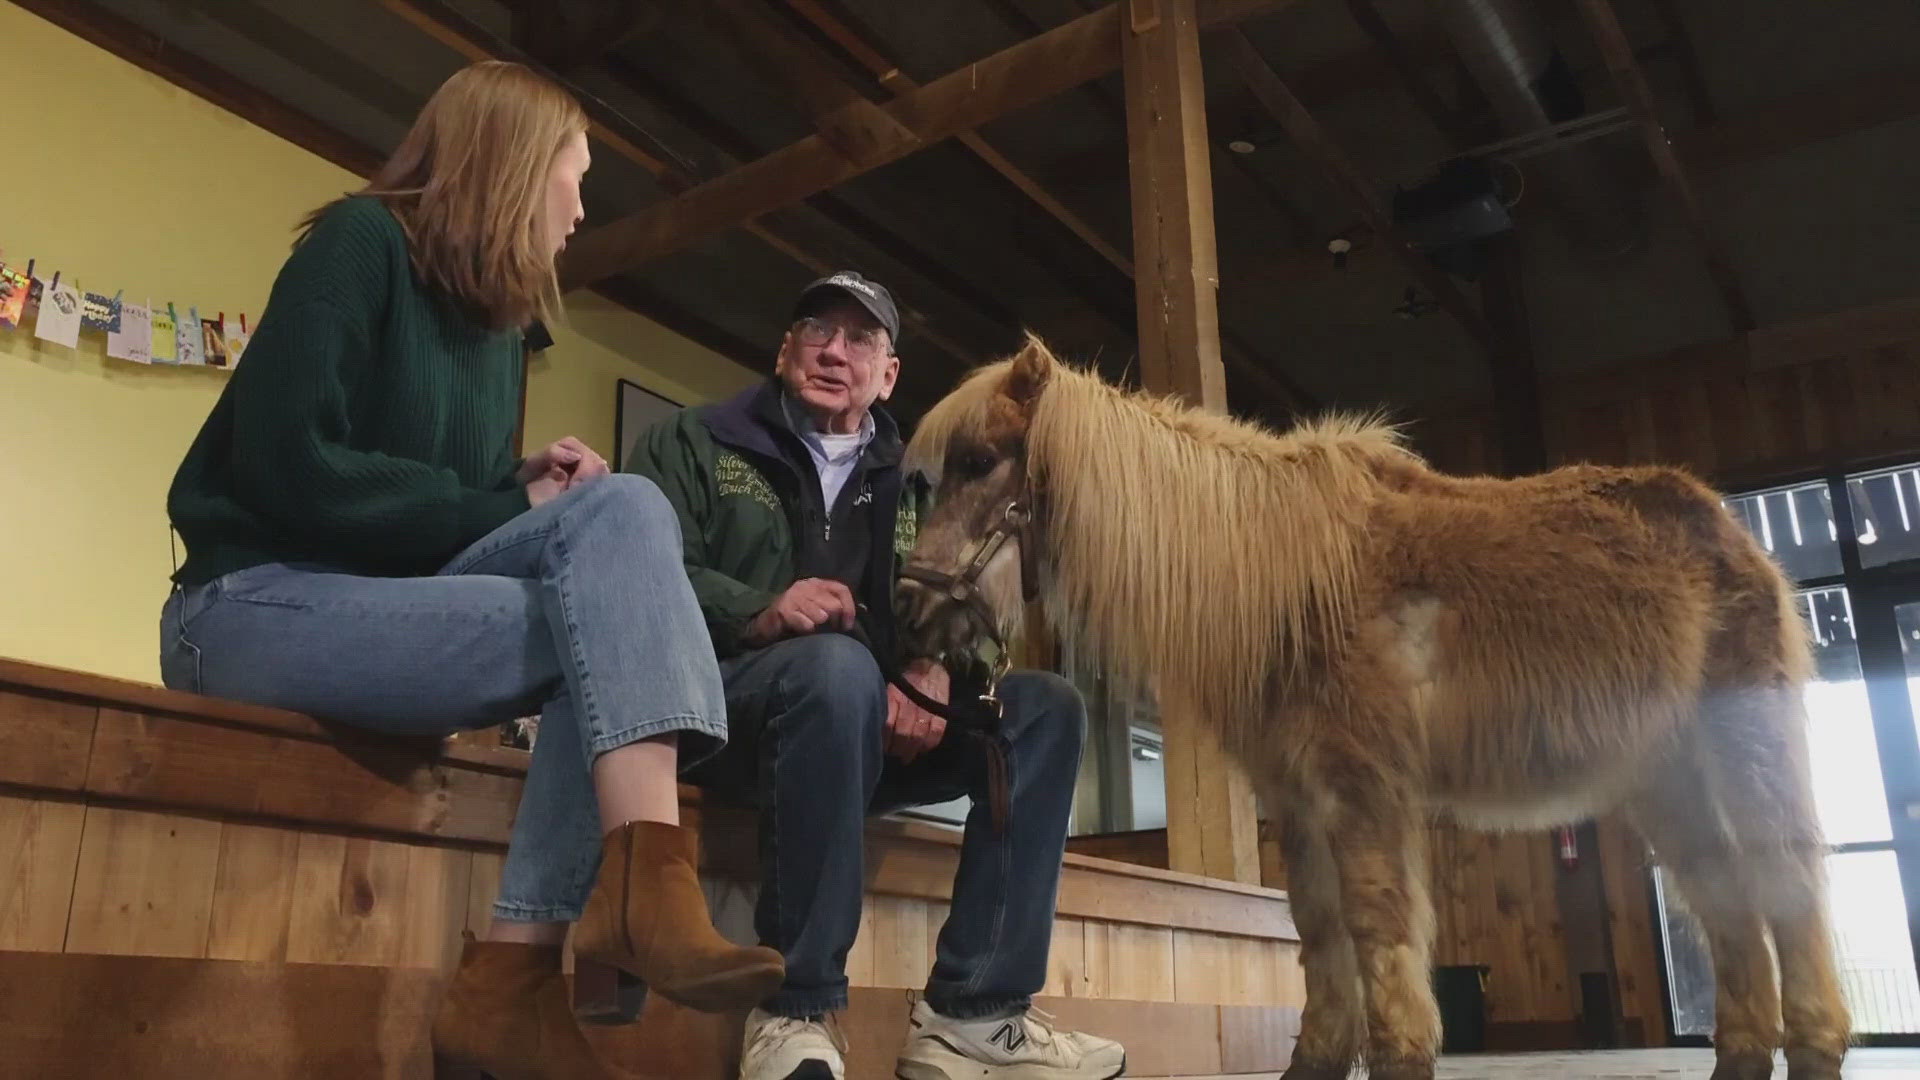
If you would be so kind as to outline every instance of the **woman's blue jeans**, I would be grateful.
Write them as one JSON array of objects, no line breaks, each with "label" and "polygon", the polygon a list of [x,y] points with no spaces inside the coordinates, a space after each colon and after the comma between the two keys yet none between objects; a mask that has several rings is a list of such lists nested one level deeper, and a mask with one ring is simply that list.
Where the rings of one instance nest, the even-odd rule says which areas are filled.
[{"label": "woman's blue jeans", "polygon": [[602,838],[590,764],[600,754],[643,739],[677,732],[683,768],[719,748],[727,732],[724,694],[708,632],[685,573],[677,515],[650,480],[617,474],[589,482],[512,520],[455,557],[435,578],[358,577],[313,566],[272,564],[246,569],[170,595],[161,619],[162,680],[173,688],[301,712],[394,735],[443,735],[541,712],[542,722],[514,825],[494,914],[515,921],[569,921],[579,917],[597,872]]}]

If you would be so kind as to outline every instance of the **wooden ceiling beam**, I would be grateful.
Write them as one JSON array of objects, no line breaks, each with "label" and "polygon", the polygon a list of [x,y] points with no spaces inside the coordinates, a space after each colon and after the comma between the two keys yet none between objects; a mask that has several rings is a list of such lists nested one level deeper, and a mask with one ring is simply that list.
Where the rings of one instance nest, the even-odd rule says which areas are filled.
[{"label": "wooden ceiling beam", "polygon": [[1695,124],[1709,124],[1719,119],[1718,112],[1709,89],[1692,35],[1688,29],[1677,0],[1653,0],[1653,5],[1662,23],[1668,40],[1672,46],[1674,60],[1679,68],[1683,85],[1691,107]]},{"label": "wooden ceiling beam", "polygon": [[1259,53],[1256,47],[1236,28],[1219,33],[1219,44],[1259,101],[1272,113],[1299,149],[1318,165],[1327,180],[1351,205],[1364,222],[1411,274],[1486,352],[1490,361],[1497,364],[1506,347],[1462,292],[1411,243],[1376,200],[1370,185]]},{"label": "wooden ceiling beam", "polygon": [[[790,205],[917,150],[1112,71],[1120,64],[1122,6],[1116,3],[994,54],[876,109],[891,125],[864,133],[857,152],[849,153],[818,133],[695,188],[586,233],[571,244],[562,266],[566,282],[577,284],[612,275],[779,208]],[[1219,25],[1295,0],[1209,0],[1201,12],[1204,24]]]},{"label": "wooden ceiling beam", "polygon": [[[964,129],[954,135],[961,144],[1118,269],[1131,277],[1134,271],[1131,259],[1097,232],[1094,227],[1064,205],[1039,182],[1010,161],[974,130]],[[920,85],[906,75],[856,31],[817,0],[784,0],[786,6],[822,33],[870,73],[881,87],[898,99],[920,90]]]},{"label": "wooden ceiling beam", "polygon": [[1460,149],[1473,145],[1477,140],[1466,122],[1453,107],[1449,106],[1427,78],[1422,61],[1391,28],[1372,0],[1347,0],[1347,6],[1354,21],[1373,43],[1415,103],[1454,148]]},{"label": "wooden ceiling beam", "polygon": [[1848,76],[1743,109],[1737,114],[1674,136],[1678,152],[1685,164],[1694,171],[1713,171],[1920,114],[1920,65],[1902,64]]},{"label": "wooden ceiling beam", "polygon": [[1686,170],[1667,137],[1649,87],[1609,0],[1575,0],[1575,4],[1604,60],[1620,97],[1636,121],[1644,142],[1666,187],[1680,206],[1687,225],[1701,251],[1736,332],[1750,330],[1755,326],[1754,314],[1728,254],[1710,228],[1705,212]]},{"label": "wooden ceiling beam", "polygon": [[[806,205],[826,221],[906,268],[984,319],[1009,326],[1017,322],[1005,305],[944,263],[913,247],[907,240],[835,194],[823,193],[808,200]],[[604,71],[614,82],[650,103],[664,117],[683,128],[711,148],[721,168],[733,168],[740,160],[751,160],[759,151],[749,136],[652,72],[617,55],[604,60]],[[899,296],[902,318],[919,329],[928,323],[926,316]]]},{"label": "wooden ceiling beam", "polygon": [[385,162],[385,154],[363,144],[256,87],[243,82],[199,56],[174,45],[136,23],[96,3],[79,0],[13,0],[20,7],[142,69],[248,121],[356,175],[369,176]]},{"label": "wooden ceiling beam", "polygon": [[[441,0],[380,0],[385,7],[471,61],[506,59],[523,63],[563,86],[572,85],[514,47],[494,39],[447,7]],[[631,125],[610,108],[589,95],[575,93],[590,116],[589,134],[653,175],[670,192],[686,192],[698,186],[694,178],[666,159],[672,152],[663,147],[653,152],[643,148],[629,134]],[[816,274],[828,274],[838,268],[763,222],[743,218],[739,223],[754,237]],[[934,328],[920,317],[904,310],[902,314],[921,337],[964,365],[971,366],[977,359],[977,354]],[[565,288],[581,287],[610,275],[588,281],[562,281]]]},{"label": "wooden ceiling beam", "polygon": [[[1042,183],[1019,168],[975,130],[963,130],[955,136],[960,143],[1130,279],[1136,274],[1133,261],[1048,191]],[[920,86],[874,46],[867,37],[817,0],[783,0],[786,6],[868,71],[880,86],[899,98],[918,90]],[[1227,363],[1259,393],[1284,409],[1300,410],[1316,408],[1319,403],[1297,383],[1258,360],[1243,339],[1222,328],[1222,352]],[[1138,328],[1096,304],[1094,310],[1131,338]]]}]

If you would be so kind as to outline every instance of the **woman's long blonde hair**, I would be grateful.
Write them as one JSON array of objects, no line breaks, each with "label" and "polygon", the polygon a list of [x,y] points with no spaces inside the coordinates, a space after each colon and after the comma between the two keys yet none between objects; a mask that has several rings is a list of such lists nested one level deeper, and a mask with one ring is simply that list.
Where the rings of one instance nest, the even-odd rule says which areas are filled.
[{"label": "woman's long blonde hair", "polygon": [[[407,235],[412,262],[421,278],[455,297],[492,328],[521,328],[535,318],[552,321],[561,308],[552,240],[545,233],[546,180],[553,160],[569,138],[588,127],[584,110],[570,94],[521,64],[486,60],[455,73],[435,92],[388,161],[356,195],[377,196],[389,207]],[[312,212],[301,225],[302,237],[331,205]]]}]

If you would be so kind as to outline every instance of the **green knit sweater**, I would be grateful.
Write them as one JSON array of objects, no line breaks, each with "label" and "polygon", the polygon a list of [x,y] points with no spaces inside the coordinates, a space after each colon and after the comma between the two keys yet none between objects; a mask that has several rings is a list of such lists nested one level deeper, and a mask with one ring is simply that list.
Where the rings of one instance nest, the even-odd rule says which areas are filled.
[{"label": "green knit sweater", "polygon": [[330,208],[284,264],[244,357],[182,462],[168,495],[168,513],[189,552],[174,580],[192,586],[236,570],[271,562],[313,563],[356,574],[391,576],[429,575],[466,546],[529,508],[524,490],[515,483],[512,447],[521,375],[520,331],[490,331],[413,273],[402,227],[377,199],[356,197]]}]

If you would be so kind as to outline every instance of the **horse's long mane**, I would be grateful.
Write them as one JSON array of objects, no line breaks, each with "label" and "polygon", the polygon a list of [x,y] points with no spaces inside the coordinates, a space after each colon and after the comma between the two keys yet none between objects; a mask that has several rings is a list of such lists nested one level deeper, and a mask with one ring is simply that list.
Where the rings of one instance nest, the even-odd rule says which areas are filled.
[{"label": "horse's long mane", "polygon": [[[1377,484],[1375,464],[1415,460],[1393,426],[1365,417],[1333,416],[1299,426],[1285,435],[1169,399],[1127,392],[1057,361],[1035,407],[1028,439],[1028,471],[1045,507],[1050,579],[1040,583],[1054,625],[1119,671],[1154,679],[1157,686],[1223,718],[1253,718],[1278,666],[1296,671],[1352,609],[1363,522]],[[919,463],[931,467],[955,430],[985,424],[1013,360],[978,371],[925,419],[913,442]]]}]

